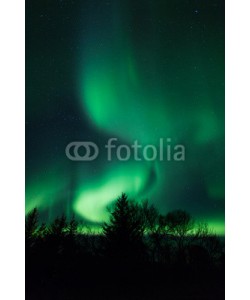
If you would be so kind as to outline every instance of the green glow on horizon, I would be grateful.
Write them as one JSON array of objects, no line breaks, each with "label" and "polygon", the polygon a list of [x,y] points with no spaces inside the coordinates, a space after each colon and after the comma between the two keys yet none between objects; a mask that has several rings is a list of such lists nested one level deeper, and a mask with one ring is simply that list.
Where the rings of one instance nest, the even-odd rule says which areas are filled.
[{"label": "green glow on horizon", "polygon": [[[224,236],[225,234],[225,226],[224,221],[215,220],[211,220],[207,222],[209,230],[210,230],[212,234],[215,234],[219,236]],[[99,224],[90,224],[92,225],[84,226],[80,227],[78,230],[79,233],[86,234],[91,234],[96,235],[101,234],[103,233],[102,226]],[[105,218],[106,220],[106,215]]]},{"label": "green glow on horizon", "polygon": [[224,236],[225,234],[225,224],[224,220],[211,220],[207,222],[208,224],[209,229],[216,234],[220,236]]}]

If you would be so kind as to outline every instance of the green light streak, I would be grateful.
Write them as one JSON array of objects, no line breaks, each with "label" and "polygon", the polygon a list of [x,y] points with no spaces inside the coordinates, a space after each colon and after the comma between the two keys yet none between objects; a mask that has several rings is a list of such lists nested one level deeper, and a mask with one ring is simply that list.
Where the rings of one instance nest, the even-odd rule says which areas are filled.
[{"label": "green light streak", "polygon": [[147,166],[138,164],[136,167],[132,165],[127,165],[121,166],[117,166],[108,174],[107,174],[101,179],[91,184],[89,184],[87,188],[81,188],[77,194],[74,202],[73,207],[76,212],[87,220],[93,222],[100,222],[107,221],[109,214],[107,210],[107,206],[117,199],[121,192],[125,192],[132,198],[137,197],[135,196],[140,195],[145,187],[148,175]]}]

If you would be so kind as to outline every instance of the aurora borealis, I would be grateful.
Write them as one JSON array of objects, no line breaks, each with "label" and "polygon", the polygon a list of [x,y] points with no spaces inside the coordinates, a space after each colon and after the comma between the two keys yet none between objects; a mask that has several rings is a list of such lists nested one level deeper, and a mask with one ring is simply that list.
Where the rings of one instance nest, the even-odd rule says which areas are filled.
[{"label": "aurora borealis", "polygon": [[[220,1],[144,0],[33,1],[27,0],[26,5],[26,211],[38,206],[44,219],[48,220],[66,211],[69,215],[74,213],[94,226],[107,219],[106,207],[123,192],[139,201],[147,199],[163,213],[179,208],[187,210],[199,220],[206,221],[219,234],[224,234],[224,24],[224,3]],[[108,139],[113,137],[118,138],[117,144],[132,144],[136,139],[143,145],[151,144],[157,147],[161,138],[171,138],[172,144],[183,144],[186,149],[186,160],[181,162],[169,161],[130,161],[107,160],[103,151],[94,162],[72,162],[65,156],[65,148],[71,141],[92,141],[103,149]]]}]

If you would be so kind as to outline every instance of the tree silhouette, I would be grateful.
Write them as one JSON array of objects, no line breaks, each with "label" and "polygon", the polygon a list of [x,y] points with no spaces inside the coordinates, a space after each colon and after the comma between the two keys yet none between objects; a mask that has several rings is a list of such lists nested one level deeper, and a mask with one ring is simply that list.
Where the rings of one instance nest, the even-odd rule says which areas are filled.
[{"label": "tree silhouette", "polygon": [[111,210],[109,223],[104,223],[103,228],[104,236],[104,240],[105,254],[111,258],[116,259],[122,262],[134,261],[142,258],[143,251],[144,247],[143,241],[144,225],[144,221],[139,206],[129,201],[127,195],[123,193],[117,200],[112,211]]},{"label": "tree silhouette", "polygon": [[150,253],[151,260],[154,262],[165,261],[163,262],[169,261],[169,246],[167,242],[167,232],[166,228],[167,226],[166,217],[160,214],[157,210],[153,205],[149,205],[148,201],[145,201],[142,205],[142,214],[144,219],[145,227],[145,233],[144,233],[147,237],[147,242],[148,250]]},{"label": "tree silhouette", "polygon": [[166,223],[169,236],[175,243],[177,247],[177,249],[176,253],[178,262],[181,263],[185,262],[186,260],[185,248],[190,241],[189,236],[191,236],[193,233],[195,227],[195,223],[193,218],[192,218],[190,214],[185,211],[181,210],[176,210],[171,212],[166,215]]},{"label": "tree silhouette", "polygon": [[27,240],[31,238],[35,235],[37,231],[39,226],[38,223],[38,212],[37,208],[35,208],[30,212],[29,212],[25,219],[25,235]]},{"label": "tree silhouette", "polygon": [[221,244],[221,242],[217,235],[210,229],[206,223],[199,223],[196,229],[193,239],[192,243],[200,246],[206,250],[209,255],[210,259],[214,261],[218,261],[218,259],[220,259],[223,252],[223,248]]},{"label": "tree silhouette", "polygon": [[68,225],[67,220],[65,215],[64,214],[60,217],[57,217],[51,225],[49,229],[50,234],[58,237],[62,237],[62,236],[66,235],[66,233]]},{"label": "tree silhouette", "polygon": [[185,211],[181,210],[176,210],[167,214],[166,219],[167,224],[169,232],[181,238],[185,237],[189,233],[194,229],[194,221],[190,214]]}]

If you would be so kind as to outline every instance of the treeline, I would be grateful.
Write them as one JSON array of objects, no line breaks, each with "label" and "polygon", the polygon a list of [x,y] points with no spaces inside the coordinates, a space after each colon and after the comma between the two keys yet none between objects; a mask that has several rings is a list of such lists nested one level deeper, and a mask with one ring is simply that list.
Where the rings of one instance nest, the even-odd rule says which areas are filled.
[{"label": "treeline", "polygon": [[200,263],[219,262],[223,256],[223,245],[219,237],[211,231],[206,223],[197,223],[187,211],[180,210],[172,211],[165,215],[159,214],[155,207],[147,202],[140,204],[130,201],[126,194],[122,194],[117,200],[110,210],[110,219],[108,223],[104,223],[102,227],[102,233],[98,236],[91,233],[91,230],[80,233],[80,223],[76,220],[74,216],[69,220],[63,215],[57,218],[49,225],[43,224],[39,225],[39,214],[36,208],[26,216],[26,241],[27,251],[43,243],[51,243],[61,251],[65,250],[71,246],[75,248],[83,247],[87,247],[86,251],[93,254],[103,257],[127,261],[136,260],[147,260],[153,262],[159,262],[168,263],[172,262],[193,263],[197,261]]},{"label": "treeline", "polygon": [[[109,285],[109,276],[116,283],[116,287],[129,286],[139,282],[145,286],[149,280],[151,284],[156,280],[157,284],[173,281],[172,286],[179,282],[181,277],[190,272],[194,275],[202,272],[204,278],[217,277],[223,281],[223,276],[219,275],[224,269],[224,246],[220,239],[208,227],[206,223],[197,223],[190,214],[182,210],[173,211],[163,215],[158,212],[155,207],[147,202],[140,204],[129,200],[126,194],[122,194],[109,210],[110,215],[109,222],[103,224],[101,234],[94,234],[80,231],[81,224],[73,217],[68,220],[64,215],[55,219],[51,224],[39,224],[39,211],[35,209],[26,216],[25,230],[26,234],[26,284],[28,299],[48,299],[60,290],[60,299],[78,299],[78,288],[73,289],[77,285],[84,285],[84,291],[93,292],[95,285],[105,287]],[[97,277],[94,281],[90,280],[91,276]],[[197,283],[201,280],[198,274]],[[37,291],[43,291],[38,296]],[[104,299],[98,294],[98,299]],[[114,299],[109,295],[109,299]],[[144,295],[144,299],[149,299]]]}]

